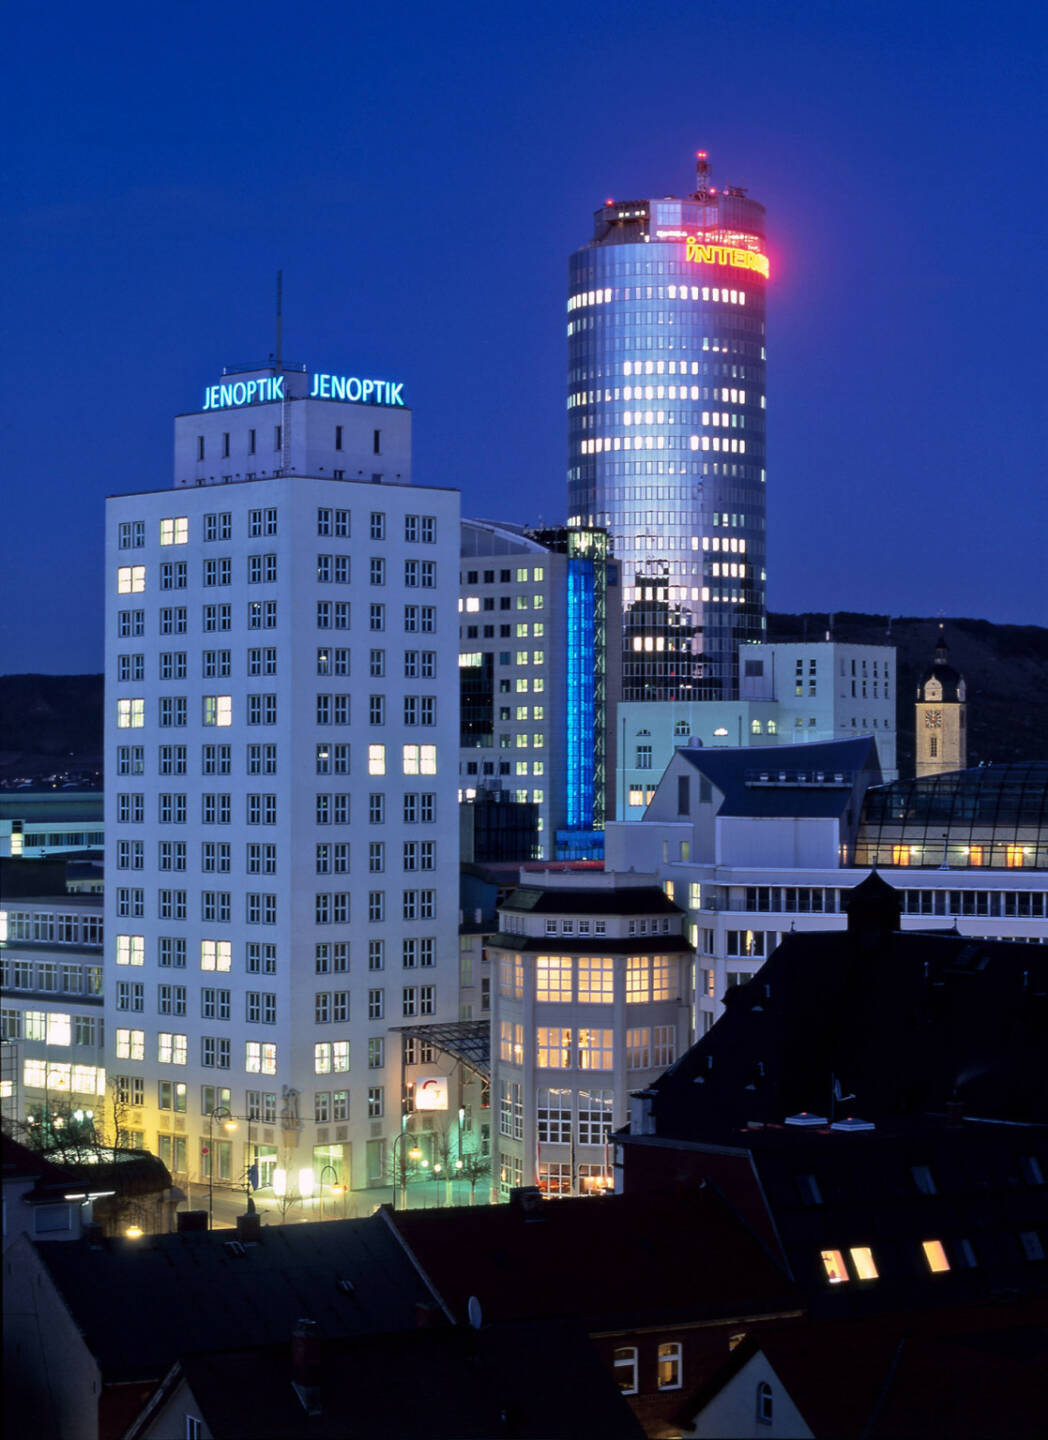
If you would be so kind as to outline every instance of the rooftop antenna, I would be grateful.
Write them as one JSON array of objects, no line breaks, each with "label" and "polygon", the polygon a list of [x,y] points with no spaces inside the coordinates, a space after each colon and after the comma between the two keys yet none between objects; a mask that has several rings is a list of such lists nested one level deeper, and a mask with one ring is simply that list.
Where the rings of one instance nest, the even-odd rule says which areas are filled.
[{"label": "rooftop antenna", "polygon": [[705,199],[710,190],[710,186],[712,175],[712,168],[706,150],[699,150],[696,154],[696,198]]},{"label": "rooftop antenna", "polygon": [[276,339],[275,366],[279,371],[282,367],[282,270],[278,269],[276,277]]}]

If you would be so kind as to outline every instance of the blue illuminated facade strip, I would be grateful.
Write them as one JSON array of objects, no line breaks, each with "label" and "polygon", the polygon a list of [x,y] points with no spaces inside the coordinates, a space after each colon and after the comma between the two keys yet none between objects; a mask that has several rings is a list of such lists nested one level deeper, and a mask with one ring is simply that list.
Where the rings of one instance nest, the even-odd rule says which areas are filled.
[{"label": "blue illuminated facade strip", "polygon": [[569,560],[567,582],[567,647],[566,710],[567,762],[566,770],[567,822],[569,829],[591,829],[594,821],[595,760],[594,737],[596,721],[595,700],[595,567],[593,561],[575,558]]}]

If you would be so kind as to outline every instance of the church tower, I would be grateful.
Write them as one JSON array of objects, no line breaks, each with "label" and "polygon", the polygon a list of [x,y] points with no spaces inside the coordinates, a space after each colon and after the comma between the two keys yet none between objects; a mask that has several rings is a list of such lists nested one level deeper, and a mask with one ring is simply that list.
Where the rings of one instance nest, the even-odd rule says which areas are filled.
[{"label": "church tower", "polygon": [[916,715],[916,778],[967,768],[966,684],[963,675],[949,663],[948,647],[940,624],[938,641],[933,661],[917,688]]}]

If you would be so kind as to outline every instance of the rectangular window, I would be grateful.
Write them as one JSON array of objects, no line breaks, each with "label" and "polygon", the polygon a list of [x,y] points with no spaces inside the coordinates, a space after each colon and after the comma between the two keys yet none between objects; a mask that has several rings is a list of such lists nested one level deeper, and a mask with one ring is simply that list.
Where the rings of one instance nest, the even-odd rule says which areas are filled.
[{"label": "rectangular window", "polygon": [[229,727],[232,723],[232,695],[209,695],[202,698],[202,723],[206,726]]},{"label": "rectangular window", "polygon": [[[537,1047],[535,1064],[539,1068],[572,1068],[572,1032],[570,1028],[560,1027],[538,1027],[536,1037]],[[587,1037],[594,1032],[586,1031]],[[590,1052],[587,1042],[587,1057]]]},{"label": "rectangular window", "polygon": [[578,1003],[611,1004],[614,998],[614,966],[611,957],[581,956],[578,960]]},{"label": "rectangular window", "polygon": [[276,1043],[248,1041],[245,1046],[245,1066],[247,1073],[276,1074]]},{"label": "rectangular window", "polygon": [[232,627],[231,604],[226,603],[220,604],[204,604],[202,611],[202,626],[204,633],[223,632],[229,632]]},{"label": "rectangular window", "polygon": [[536,998],[537,1002],[570,1003],[572,999],[572,959],[568,957],[540,955],[536,957]]},{"label": "rectangular window", "polygon": [[160,1031],[158,1035],[157,1056],[158,1063],[181,1065],[186,1065],[188,1056],[188,1039],[187,1035]]},{"label": "rectangular window", "polygon": [[848,1283],[850,1277],[845,1266],[842,1252],[838,1250],[822,1250],[821,1258],[827,1280],[831,1285],[835,1284]]},{"label": "rectangular window", "polygon": [[248,629],[273,629],[277,627],[277,600],[254,601],[248,602]]},{"label": "rectangular window", "polygon": [[159,610],[159,632],[162,635],[183,634],[187,633],[187,609],[183,606],[164,607]]},{"label": "rectangular window", "polygon": [[142,593],[145,589],[145,566],[126,566],[118,568],[118,593],[122,594],[133,593]]},{"label": "rectangular window", "polygon": [[658,1345],[657,1354],[657,1385],[659,1391],[682,1388],[682,1348],[680,1343],[663,1343]]},{"label": "rectangular window", "polygon": [[578,1033],[578,1067],[585,1070],[611,1070],[613,1057],[613,1030],[604,1028],[579,1028]]},{"label": "rectangular window", "polygon": [[118,638],[132,638],[144,635],[145,631],[145,611],[140,609],[120,610],[118,614]]}]

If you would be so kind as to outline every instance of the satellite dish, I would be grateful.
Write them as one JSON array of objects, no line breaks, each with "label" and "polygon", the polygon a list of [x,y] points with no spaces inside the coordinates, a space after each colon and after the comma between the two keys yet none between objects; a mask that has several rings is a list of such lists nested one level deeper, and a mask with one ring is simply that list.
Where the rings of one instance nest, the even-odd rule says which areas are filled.
[{"label": "satellite dish", "polygon": [[479,1299],[474,1295],[469,1297],[467,1309],[469,1323],[472,1328],[477,1329],[481,1328],[482,1322],[482,1311]]}]

